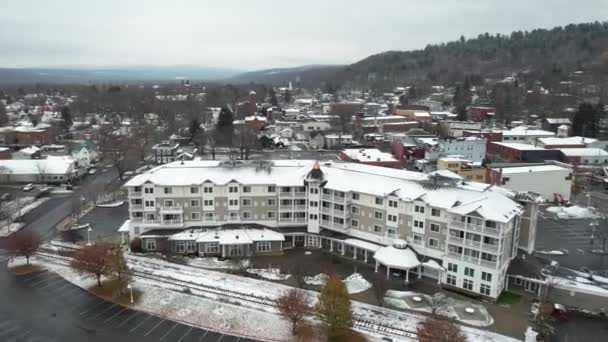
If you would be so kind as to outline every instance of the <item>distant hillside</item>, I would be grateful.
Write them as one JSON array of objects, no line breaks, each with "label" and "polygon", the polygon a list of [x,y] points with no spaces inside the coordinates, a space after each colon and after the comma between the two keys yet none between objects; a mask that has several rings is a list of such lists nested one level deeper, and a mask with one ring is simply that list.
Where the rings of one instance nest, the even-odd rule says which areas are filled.
[{"label": "distant hillside", "polygon": [[0,84],[24,84],[40,82],[41,83],[80,83],[106,81],[141,81],[146,82],[159,81],[170,81],[182,78],[188,79],[194,81],[212,81],[222,79],[236,75],[240,71],[222,68],[190,66],[135,66],[131,67],[101,68],[0,68]]},{"label": "distant hillside", "polygon": [[514,72],[527,71],[538,73],[540,77],[592,67],[602,53],[608,53],[608,22],[571,25],[549,29],[538,29],[524,32],[516,31],[509,35],[480,34],[477,38],[471,39],[462,38],[458,41],[435,45],[428,45],[424,50],[402,51],[392,51],[376,54],[344,68],[333,77],[332,81],[348,86],[359,87],[389,87],[406,84],[413,81],[440,84],[462,81],[466,75],[480,75],[484,77],[504,77]]},{"label": "distant hillside", "polygon": [[226,80],[226,82],[241,83],[258,83],[278,85],[286,85],[289,81],[298,82],[305,87],[316,86],[330,78],[337,72],[344,69],[345,66],[337,65],[310,65],[291,68],[279,68],[255,71],[239,74]]}]

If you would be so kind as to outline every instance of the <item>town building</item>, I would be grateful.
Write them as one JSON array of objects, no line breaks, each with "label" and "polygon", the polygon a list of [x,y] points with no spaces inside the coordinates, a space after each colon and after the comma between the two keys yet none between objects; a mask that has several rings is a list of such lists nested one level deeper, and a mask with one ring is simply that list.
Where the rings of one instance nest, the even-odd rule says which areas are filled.
[{"label": "town building", "polygon": [[603,165],[608,164],[608,152],[602,149],[598,148],[568,148],[559,150],[562,156],[561,160],[566,163],[576,165]]},{"label": "town building", "polygon": [[335,133],[331,134],[326,134],[325,137],[325,148],[330,149],[336,148],[336,147],[352,145],[353,143],[353,136],[350,134],[338,134]]},{"label": "town building", "polygon": [[495,117],[496,113],[496,108],[492,107],[471,106],[469,107],[468,107],[466,112],[467,118],[468,120],[477,121],[481,121]]},{"label": "town building", "polygon": [[338,158],[341,160],[351,162],[377,166],[396,168],[401,168],[402,166],[401,161],[394,158],[392,154],[380,151],[379,149],[365,148],[357,149],[356,147],[351,149],[344,149],[338,152]]},{"label": "town building", "polygon": [[69,157],[48,156],[46,159],[23,159],[17,160],[13,159],[7,160],[0,160],[0,184],[29,183],[41,183],[60,184],[73,182],[78,176],[78,172],[75,161]]},{"label": "town building", "polygon": [[41,157],[41,149],[35,146],[30,146],[17,151],[13,153],[12,158],[13,159],[40,159]]},{"label": "town building", "polygon": [[541,163],[547,160],[560,160],[560,155],[559,150],[546,149],[532,145],[523,143],[508,142],[493,142],[488,145],[487,155],[490,160],[497,162],[514,162]]},{"label": "town building", "polygon": [[304,122],[302,124],[302,130],[305,132],[326,131],[331,129],[331,123],[326,121],[320,121],[312,120],[314,121],[310,121]]},{"label": "town building", "polygon": [[54,140],[54,135],[51,130],[50,126],[46,124],[39,124],[35,127],[29,126],[21,126],[15,127],[14,131],[15,137],[15,143],[22,145],[33,145],[37,146],[53,144]]},{"label": "town building", "polygon": [[469,130],[477,131],[481,130],[482,126],[482,122],[462,121],[443,120],[439,122],[439,130],[443,135],[453,137],[462,137],[464,131],[471,131]]},{"label": "town building", "polygon": [[154,160],[156,164],[162,164],[169,163],[174,161],[178,153],[179,145],[178,143],[172,143],[168,141],[163,141],[162,143],[154,145],[152,148],[154,155]]},{"label": "town building", "polygon": [[[376,270],[391,275],[391,270],[403,272],[406,283],[422,276],[434,279],[446,287],[471,295],[496,299],[504,288],[506,271],[518,248],[521,207],[513,198],[515,193],[486,184],[456,180],[452,178],[354,163],[295,160],[275,160],[271,161],[198,161],[177,162],[159,166],[128,181],[125,185],[128,191],[129,215],[128,233],[130,238],[142,237],[144,249],[154,252],[158,247],[158,239],[181,241],[173,234],[185,234],[189,241],[169,249],[195,252],[203,246],[203,254],[237,255],[258,250],[258,242],[264,242],[262,251],[281,252],[276,248],[292,248],[296,246],[322,249],[374,265]],[[283,235],[284,241],[277,235],[275,244],[256,239],[271,233],[261,233],[264,228]],[[212,243],[218,239],[225,242],[223,248]],[[189,238],[191,229],[201,233]],[[232,229],[248,230],[235,233]]]},{"label": "town building", "polygon": [[537,140],[536,146],[541,147],[547,149],[552,149],[575,148],[583,148],[590,147],[593,143],[597,142],[597,139],[583,137],[577,136],[572,137],[564,138],[555,137],[541,138]]},{"label": "town building", "polygon": [[537,139],[541,138],[554,137],[556,134],[553,132],[536,129],[529,128],[525,126],[520,126],[514,128],[510,130],[502,130],[503,138],[503,142],[510,142],[530,144],[535,145],[537,141]]},{"label": "town building", "polygon": [[482,163],[473,163],[472,161],[457,157],[442,157],[437,160],[436,166],[437,170],[447,170],[452,172],[460,176],[464,179],[477,182],[486,183],[487,181],[487,169],[480,164]]},{"label": "town building", "polygon": [[[425,152],[425,160],[434,161],[442,157],[452,155],[458,155],[465,159],[470,160],[473,162],[480,163],[486,158],[486,143],[485,139],[476,137],[461,137],[461,138],[441,140],[432,139],[424,143],[426,151]],[[419,140],[424,140],[424,138],[420,138]]]},{"label": "town building", "polygon": [[541,196],[546,200],[553,200],[556,194],[564,199],[569,200],[571,196],[572,180],[573,170],[567,165],[545,164],[547,165],[516,166],[512,167],[504,164],[504,167],[493,167],[491,171],[490,180],[490,184],[501,186],[514,191],[525,191],[537,194]]},{"label": "town building", "polygon": [[96,144],[89,140],[87,140],[72,146],[70,153],[71,155],[80,167],[89,167],[95,163],[98,158],[98,154]]},{"label": "town building", "polygon": [[541,125],[542,129],[546,131],[550,131],[556,133],[558,133],[558,128],[563,125],[570,126],[573,124],[569,118],[546,118],[542,120]]},{"label": "town building", "polygon": [[0,160],[2,160],[11,159],[12,157],[11,150],[7,147],[0,147]]}]

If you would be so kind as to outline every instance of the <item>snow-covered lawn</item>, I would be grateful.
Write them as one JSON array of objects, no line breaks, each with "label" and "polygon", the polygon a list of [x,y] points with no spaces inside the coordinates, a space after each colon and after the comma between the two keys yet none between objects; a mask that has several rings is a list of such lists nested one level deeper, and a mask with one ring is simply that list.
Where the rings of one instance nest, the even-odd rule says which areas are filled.
[{"label": "snow-covered lawn", "polygon": [[234,261],[229,259],[221,260],[215,257],[203,257],[205,258],[198,257],[193,258],[186,258],[185,261],[191,266],[202,268],[211,269],[234,269],[245,268],[249,266],[249,260],[241,260],[240,264]]},{"label": "snow-covered lawn", "polygon": [[372,284],[365,279],[361,274],[357,273],[353,273],[348,277],[343,280],[347,288],[348,293],[351,294],[359,293],[367,290],[372,287]]},{"label": "snow-covered lawn", "polygon": [[[141,274],[166,277],[167,280],[144,279],[136,276],[136,286],[144,292],[144,298],[136,308],[158,313],[197,325],[217,330],[225,329],[234,334],[242,333],[261,340],[280,340],[285,341],[289,339],[289,328],[272,307],[247,300],[237,296],[228,296],[229,293],[255,296],[271,302],[292,288],[285,285],[177,264],[158,259],[153,259],[136,255],[126,255],[130,269]],[[352,306],[354,316],[359,321],[363,320],[375,324],[384,324],[414,332],[417,325],[425,316],[390,309],[353,301]],[[467,327],[461,327],[471,341],[481,341],[512,342],[518,340],[493,333]],[[90,286],[92,279],[82,280],[66,267],[49,264],[47,266],[73,282],[84,282]],[[189,293],[184,293],[183,286],[169,285],[168,280],[175,282],[184,281],[194,286]],[[412,341],[412,339],[398,336],[393,333],[388,335],[395,341]],[[196,286],[205,286],[220,290],[215,292],[197,290]],[[308,291],[315,302],[318,292]]]},{"label": "snow-covered lawn", "polygon": [[556,214],[558,218],[563,219],[587,219],[595,217],[592,211],[587,208],[576,206],[567,207],[561,206],[553,206],[546,209],[549,212]]},{"label": "snow-covered lawn", "polygon": [[7,223],[3,222],[1,227],[0,228],[0,237],[6,237],[18,231],[25,226],[25,224],[21,222],[13,222],[7,225]]},{"label": "snow-covered lawn", "polygon": [[281,281],[286,280],[292,276],[289,274],[281,274],[281,270],[277,268],[273,268],[257,269],[251,268],[246,270],[248,271],[246,272],[257,275],[265,279],[272,280],[279,280]]},{"label": "snow-covered lawn", "polygon": [[18,205],[16,200],[7,203],[3,205],[3,209],[4,213],[10,216],[7,220],[0,221],[0,237],[5,237],[9,236],[24,227],[24,223],[18,222],[14,222],[20,215],[22,216],[49,200],[49,198],[41,198],[35,201],[34,197],[24,197],[19,200],[20,209],[18,209]]},{"label": "snow-covered lawn", "polygon": [[106,203],[100,204],[95,205],[100,208],[114,208],[122,206],[125,202],[126,201],[115,201],[117,202]]},{"label": "snow-covered lawn", "polygon": [[324,286],[327,281],[329,277],[327,274],[321,273],[314,276],[310,276],[304,277],[304,282],[309,285],[318,286]]}]

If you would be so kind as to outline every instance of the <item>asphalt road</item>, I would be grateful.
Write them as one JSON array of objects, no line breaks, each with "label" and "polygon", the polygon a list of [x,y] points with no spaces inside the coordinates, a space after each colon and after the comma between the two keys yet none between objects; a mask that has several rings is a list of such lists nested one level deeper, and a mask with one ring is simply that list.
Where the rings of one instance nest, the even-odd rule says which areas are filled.
[{"label": "asphalt road", "polygon": [[237,337],[197,328],[107,302],[68,282],[51,272],[45,271],[18,276],[6,271],[4,258],[0,272],[0,293],[2,293],[2,305],[0,305],[0,341],[27,342],[80,342],[84,341],[117,342],[159,341],[190,342],[232,342],[253,340]]},{"label": "asphalt road", "polygon": [[553,336],[552,340],[558,342],[604,342],[608,340],[608,323],[603,319],[590,318],[582,316],[570,314],[569,322],[555,322],[555,336]]}]

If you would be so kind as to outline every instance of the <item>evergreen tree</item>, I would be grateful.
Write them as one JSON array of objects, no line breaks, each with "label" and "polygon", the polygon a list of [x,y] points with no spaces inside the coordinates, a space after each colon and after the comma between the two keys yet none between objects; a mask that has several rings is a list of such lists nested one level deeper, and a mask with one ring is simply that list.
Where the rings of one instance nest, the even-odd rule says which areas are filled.
[{"label": "evergreen tree", "polygon": [[603,105],[599,104],[595,105],[585,102],[580,104],[578,110],[573,119],[572,130],[572,134],[576,136],[580,136],[589,137],[593,138],[597,136],[598,132],[599,125],[599,121],[603,112]]},{"label": "evergreen tree", "polygon": [[1,101],[0,103],[0,127],[5,126],[8,124],[9,120],[8,115],[7,117],[6,109],[3,103]]},{"label": "evergreen tree", "polygon": [[65,131],[69,131],[70,127],[73,125],[73,121],[70,109],[68,106],[64,106],[61,110],[61,112],[62,126]]},{"label": "evergreen tree", "polygon": [[226,106],[223,106],[219,114],[218,119],[216,126],[217,141],[221,144],[223,144],[226,146],[231,146],[233,138],[234,132],[234,128],[233,123],[234,119],[232,111]]},{"label": "evergreen tree", "polygon": [[288,104],[292,102],[292,97],[291,92],[290,90],[286,90],[284,96],[284,101],[287,105]]},{"label": "evergreen tree", "polygon": [[279,105],[278,103],[278,99],[277,98],[276,93],[273,87],[270,87],[269,90],[269,96],[271,105],[275,107]]},{"label": "evergreen tree", "polygon": [[322,290],[317,305],[317,317],[321,323],[321,326],[328,338],[332,339],[346,334],[352,325],[352,317],[351,304],[345,284],[335,274],[330,276]]},{"label": "evergreen tree", "polygon": [[190,140],[193,141],[201,128],[200,125],[201,125],[198,119],[196,118],[195,118],[190,121],[188,129],[190,137]]}]

